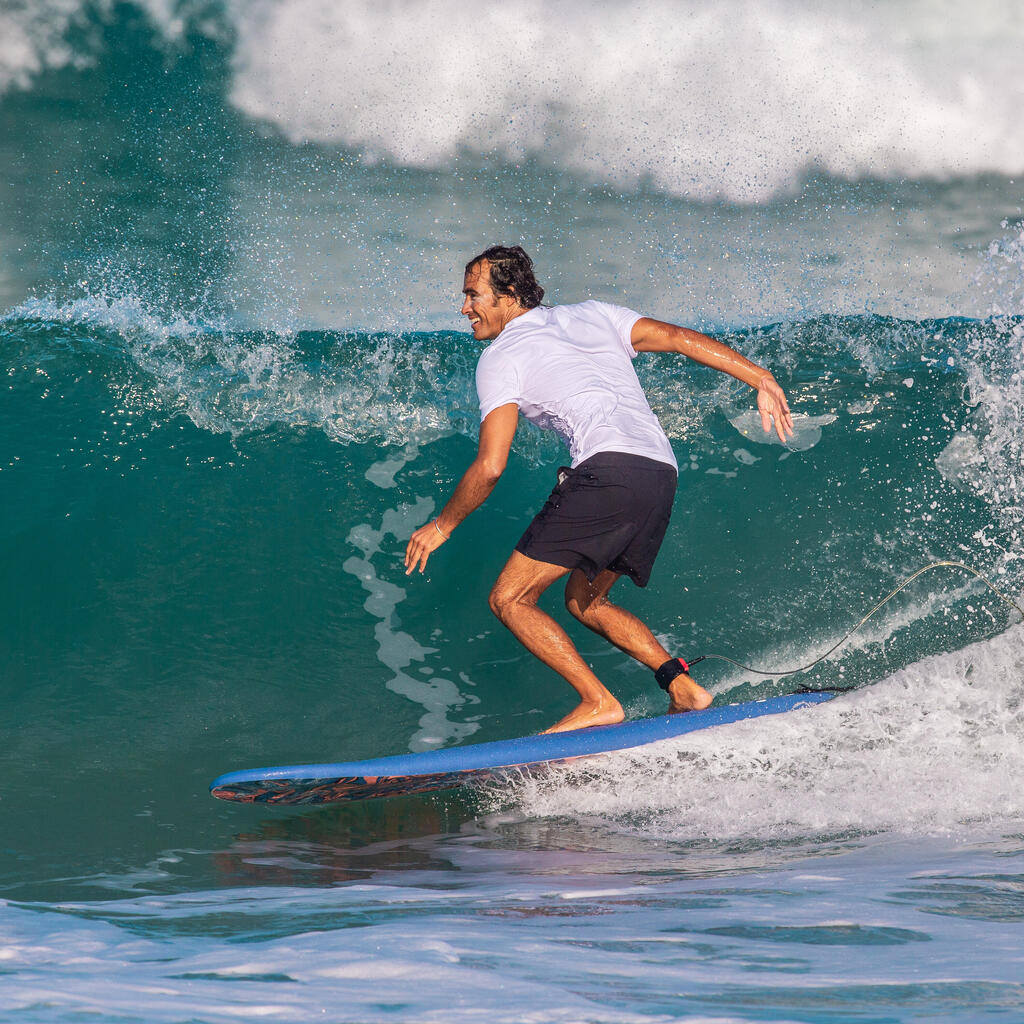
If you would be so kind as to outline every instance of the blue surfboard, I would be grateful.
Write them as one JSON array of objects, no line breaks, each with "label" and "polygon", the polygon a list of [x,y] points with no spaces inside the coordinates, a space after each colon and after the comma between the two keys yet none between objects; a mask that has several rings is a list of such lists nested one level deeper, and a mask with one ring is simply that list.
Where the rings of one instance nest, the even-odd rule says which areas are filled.
[{"label": "blue surfboard", "polygon": [[832,699],[834,692],[822,691],[766,699],[567,732],[546,734],[360,761],[275,767],[237,771],[222,775],[211,784],[210,791],[215,798],[248,803],[285,804],[316,804],[437,791],[520,771],[527,771],[579,758],[636,747],[700,730],[756,717],[805,708]]}]

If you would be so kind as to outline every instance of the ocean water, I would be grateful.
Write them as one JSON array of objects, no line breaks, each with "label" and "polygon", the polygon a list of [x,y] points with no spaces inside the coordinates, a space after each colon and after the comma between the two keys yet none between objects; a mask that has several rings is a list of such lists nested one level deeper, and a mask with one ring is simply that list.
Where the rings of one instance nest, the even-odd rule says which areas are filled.
[{"label": "ocean water", "polygon": [[[485,594],[566,456],[555,440],[523,426],[496,492],[415,579],[403,575],[404,540],[444,502],[476,448],[475,343],[457,314],[464,260],[493,241],[524,243],[553,302],[602,298],[708,331],[773,369],[790,396],[798,431],[787,447],[761,434],[749,389],[703,368],[649,355],[636,365],[681,463],[676,512],[649,588],[619,594],[680,655],[720,654],[768,671],[802,666],[822,655],[902,580],[932,560],[966,561],[1018,604],[1024,590],[1024,129],[1023,22],[1014,3],[774,4],[518,2],[472,12],[454,2],[0,1],[0,381],[0,1020],[16,1022],[431,1021],[896,1023],[1024,1018],[1024,624],[974,576],[943,567],[924,574],[812,671],[774,680],[710,659],[696,670],[721,703],[812,687],[848,688],[827,706],[720,729],[477,790],[305,810],[218,804],[208,782],[234,768],[401,753],[538,732],[572,707],[571,690],[522,651],[488,611]],[[665,710],[651,675],[570,624],[572,636],[633,717]]]}]

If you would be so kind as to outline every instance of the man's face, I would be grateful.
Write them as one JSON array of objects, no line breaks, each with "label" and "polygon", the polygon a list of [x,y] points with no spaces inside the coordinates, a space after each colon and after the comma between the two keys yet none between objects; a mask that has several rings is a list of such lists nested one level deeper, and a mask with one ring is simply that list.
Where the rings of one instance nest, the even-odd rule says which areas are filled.
[{"label": "man's face", "polygon": [[490,277],[490,264],[486,259],[470,267],[464,279],[462,314],[468,317],[476,340],[492,340],[497,337],[510,320],[524,311],[512,296],[494,294]]}]

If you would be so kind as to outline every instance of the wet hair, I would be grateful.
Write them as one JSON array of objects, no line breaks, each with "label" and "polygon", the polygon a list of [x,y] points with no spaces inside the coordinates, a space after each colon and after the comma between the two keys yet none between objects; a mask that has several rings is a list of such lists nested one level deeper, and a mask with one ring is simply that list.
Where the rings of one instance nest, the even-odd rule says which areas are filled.
[{"label": "wet hair", "polygon": [[465,269],[467,273],[478,264],[486,260],[489,264],[491,288],[496,295],[507,295],[515,298],[522,307],[531,309],[541,304],[545,291],[539,284],[534,276],[532,260],[521,246],[491,246],[468,262]]}]

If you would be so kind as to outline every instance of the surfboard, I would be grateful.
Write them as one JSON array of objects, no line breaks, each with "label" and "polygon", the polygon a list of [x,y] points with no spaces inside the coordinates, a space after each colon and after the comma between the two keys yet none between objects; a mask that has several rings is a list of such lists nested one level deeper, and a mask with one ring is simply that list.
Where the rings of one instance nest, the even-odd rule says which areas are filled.
[{"label": "surfboard", "polygon": [[248,803],[292,805],[329,803],[438,791],[514,773],[546,769],[572,760],[641,746],[700,730],[729,724],[737,721],[807,708],[833,698],[834,692],[821,691],[781,696],[687,712],[562,733],[538,735],[359,761],[272,767],[231,772],[218,777],[210,786],[211,795],[219,799]]}]

